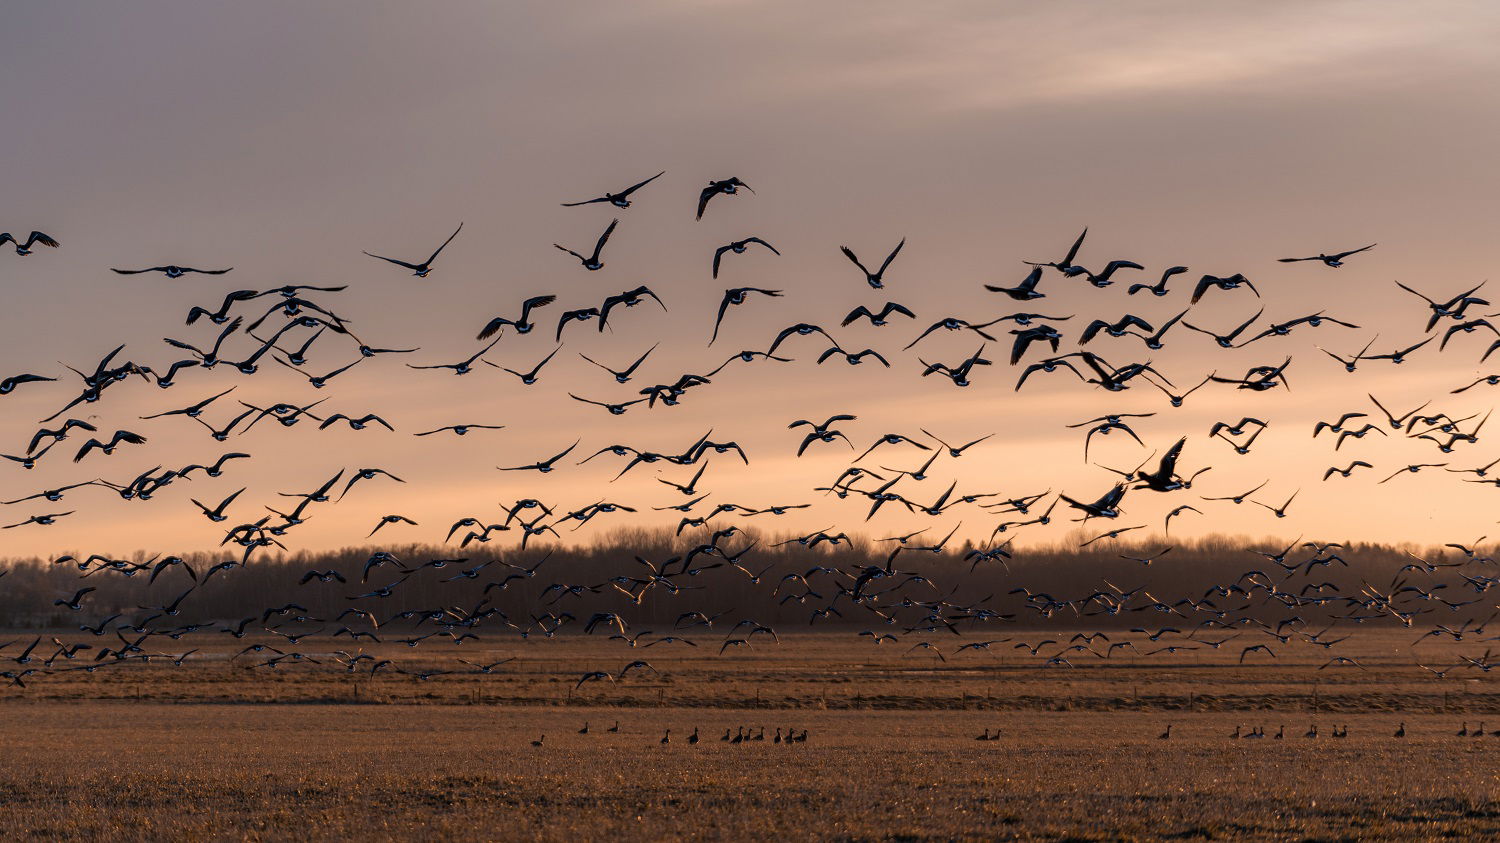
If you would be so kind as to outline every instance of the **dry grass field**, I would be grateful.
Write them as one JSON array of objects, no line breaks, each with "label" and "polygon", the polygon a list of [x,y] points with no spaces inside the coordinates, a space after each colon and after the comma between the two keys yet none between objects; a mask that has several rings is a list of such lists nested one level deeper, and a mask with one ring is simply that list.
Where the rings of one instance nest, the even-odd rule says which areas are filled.
[{"label": "dry grass field", "polygon": [[[1409,662],[1407,632],[1368,630],[1339,648],[1367,667],[1322,669],[1322,648],[1292,645],[1274,659],[1241,666],[1229,648],[1144,658],[1078,659],[1076,668],[1042,667],[1021,652],[948,654],[945,661],[843,633],[783,635],[783,642],[717,657],[711,646],[635,649],[594,636],[416,649],[386,643],[368,651],[412,671],[467,669],[455,657],[482,663],[515,656],[490,675],[348,674],[332,664],[246,669],[252,657],[229,658],[249,641],[225,641],[174,666],[167,660],[50,677],[6,692],[0,704],[0,834],[6,839],[428,839],[463,836],[502,839],[941,839],[964,838],[1123,839],[1484,839],[1500,835],[1500,735],[1459,739],[1460,725],[1500,730],[1498,686],[1478,670],[1440,680]],[[633,658],[646,658],[661,672],[573,688],[585,670],[616,671]],[[1230,739],[1235,726],[1285,732],[1286,739]],[[1433,666],[1454,660],[1436,640],[1418,648]],[[766,738],[733,745],[719,738],[743,727]],[[808,730],[806,743],[776,744],[776,730]],[[1331,738],[1334,726],[1348,726],[1349,738]],[[973,739],[998,728],[996,742]],[[1321,736],[1302,737],[1314,722]]]}]

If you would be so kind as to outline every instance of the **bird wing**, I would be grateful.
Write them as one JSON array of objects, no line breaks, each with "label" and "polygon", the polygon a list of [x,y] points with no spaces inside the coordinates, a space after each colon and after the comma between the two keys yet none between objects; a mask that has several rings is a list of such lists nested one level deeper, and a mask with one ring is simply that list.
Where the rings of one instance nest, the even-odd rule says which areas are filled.
[{"label": "bird wing", "polygon": [[452,241],[463,227],[462,221],[453,234],[438,247],[424,263],[423,266],[429,266],[446,246]]},{"label": "bird wing", "polygon": [[388,257],[378,255],[365,251],[364,254],[410,269],[416,270],[420,266],[400,260]]}]

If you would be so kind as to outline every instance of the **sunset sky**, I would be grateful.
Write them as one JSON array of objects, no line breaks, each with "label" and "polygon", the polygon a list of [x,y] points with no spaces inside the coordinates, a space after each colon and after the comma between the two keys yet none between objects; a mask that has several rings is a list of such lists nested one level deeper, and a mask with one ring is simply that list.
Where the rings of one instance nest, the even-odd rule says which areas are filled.
[{"label": "sunset sky", "polygon": [[[77,509],[56,524],[0,531],[0,556],[184,551],[216,546],[226,526],[258,519],[345,468],[382,467],[408,482],[367,482],[287,536],[293,550],[359,543],[382,516],[399,512],[420,524],[384,527],[371,544],[439,541],[458,517],[504,518],[500,506],[530,496],[571,509],[608,499],[644,512],[601,516],[569,540],[631,524],[676,523],[650,508],[686,500],[655,478],[686,482],[696,466],[643,465],[611,484],[623,459],[576,460],[614,443],[674,454],[708,431],[745,448],[751,464],[715,455],[700,484],[714,503],[816,505],[743,523],[799,533],[832,526],[882,537],[926,526],[982,539],[1004,517],[965,505],[934,519],[887,510],[865,524],[868,501],[817,493],[881,434],[932,432],[953,443],[996,436],[895,490],[930,503],[956,479],[959,493],[1101,495],[1116,476],[1083,460],[1084,420],[1110,412],[1157,413],[1132,423],[1145,448],[1119,433],[1093,438],[1091,461],[1126,470],[1188,435],[1182,468],[1215,467],[1184,494],[1129,493],[1116,526],[1160,526],[1168,509],[1193,503],[1206,514],[1173,519],[1173,536],[1210,532],[1443,543],[1494,533],[1500,490],[1436,468],[1376,483],[1410,462],[1474,468],[1500,458],[1500,419],[1450,454],[1398,435],[1335,443],[1312,424],[1354,410],[1384,425],[1367,392],[1392,409],[1481,416],[1494,406],[1495,387],[1448,393],[1500,368],[1489,330],[1436,340],[1401,365],[1368,360],[1350,375],[1320,351],[1385,353],[1422,341],[1428,309],[1394,280],[1443,299],[1487,280],[1499,204],[1500,8],[1488,3],[1266,2],[1044,3],[726,3],[31,3],[8,8],[0,36],[6,177],[0,231],[46,231],[62,244],[22,258],[0,248],[0,378],[26,372],[60,378],[0,396],[0,453],[21,454],[42,420],[80,392],[76,375],[123,342],[121,357],[161,370],[184,356],[161,338],[211,345],[218,326],[182,324],[190,306],[217,307],[227,292],[293,283],[350,285],[346,292],[310,294],[373,346],[422,349],[367,360],[320,391],[270,359],[250,378],[227,367],[185,370],[166,391],[134,378],[67,414],[150,442],[70,461],[88,435],[77,431],[31,471],[0,464],[3,500],[99,476],[114,482],[243,450],[254,457],[130,503],[99,487],[0,508],[0,524]],[[1178,324],[1155,353],[1130,338],[1099,337],[1086,347],[1118,364],[1148,360],[1181,388],[1291,358],[1290,389],[1259,394],[1210,383],[1177,410],[1145,382],[1112,394],[1060,373],[1034,376],[1018,394],[1005,323],[968,389],[922,374],[921,360],[955,364],[979,348],[977,337],[940,331],[902,352],[924,327],[950,314],[978,322],[1023,310],[1058,315],[1067,352],[1090,320],[1135,313],[1158,325],[1186,308],[1196,278],[1241,272],[1263,293],[1210,291],[1185,319],[1221,331],[1266,308],[1255,328],[1322,310],[1359,328],[1325,324],[1227,351]],[[613,313],[610,332],[573,324],[534,387],[488,365],[462,377],[404,366],[452,363],[478,351],[478,329],[531,295],[557,294],[525,337],[508,330],[486,359],[523,371],[553,351],[557,317],[643,283],[666,301]],[[622,402],[649,385],[712,370],[740,349],[764,350],[782,327],[821,324],[847,349],[877,348],[893,366],[814,363],[826,342],[798,336],[782,347],[797,362],[734,364],[671,407],[636,405],[619,418],[567,396]],[[220,444],[191,419],[139,420],[233,387],[204,417],[221,426],[246,403],[328,401],[315,412],[380,413],[398,432],[261,424]],[[1029,260],[1057,260],[1086,225],[1090,233],[1078,260],[1093,270],[1118,257],[1146,265],[1102,290],[1048,271],[1039,301],[1019,304],[982,288],[1019,283]],[[858,415],[839,426],[859,448],[817,443],[799,460],[791,420]],[[1245,415],[1272,423],[1246,456],[1206,433]],[[313,345],[307,370],[321,375],[357,358],[348,339],[327,334]],[[744,285],[785,291],[729,310],[718,342],[706,347],[723,290]],[[425,280],[360,252],[424,259],[461,221],[465,226]],[[563,207],[664,171],[629,207]],[[918,319],[838,327],[851,307],[907,305]],[[838,247],[876,264],[905,236],[882,290],[871,290]],[[1283,520],[1261,507],[1199,501],[1266,481],[1254,499],[1276,505],[1301,492]],[[616,215],[602,270],[588,273],[553,242],[585,252]],[[726,255],[719,279],[709,273],[715,247],[754,234],[780,249]],[[756,192],[716,198],[695,222],[698,189],[736,175]],[[1190,266],[1163,299],[1125,293],[1173,264]],[[916,469],[929,454],[885,445],[861,466]],[[177,279],[109,272],[169,263],[234,272]],[[634,381],[621,387],[578,354],[621,367],[660,342]],[[1275,260],[1375,244],[1340,269]],[[549,458],[579,438],[583,444],[550,475],[495,470]],[[205,521],[188,498],[212,504],[245,485],[224,526]],[[460,438],[410,434],[457,422],[506,425]],[[1016,543],[1059,541],[1073,524],[1021,532]],[[1323,482],[1324,469],[1357,459],[1375,468]],[[256,344],[237,334],[225,354],[239,360]],[[255,318],[274,303],[269,296],[236,309]]]}]

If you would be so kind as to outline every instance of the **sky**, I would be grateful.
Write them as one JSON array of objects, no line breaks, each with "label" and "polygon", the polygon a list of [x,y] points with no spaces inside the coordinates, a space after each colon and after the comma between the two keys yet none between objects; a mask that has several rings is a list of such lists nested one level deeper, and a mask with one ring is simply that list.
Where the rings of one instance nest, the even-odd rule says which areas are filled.
[{"label": "sky", "polygon": [[[1156,533],[1170,508],[1192,502],[1206,514],[1174,519],[1172,534],[1227,533],[1424,542],[1465,541],[1494,530],[1494,488],[1437,468],[1376,482],[1412,462],[1478,467],[1500,456],[1486,437],[1442,455],[1431,442],[1372,435],[1337,449],[1312,424],[1374,406],[1483,416],[1493,388],[1451,391],[1500,368],[1488,330],[1431,343],[1401,365],[1367,360],[1351,375],[1318,350],[1388,352],[1423,340],[1427,308],[1393,281],[1444,298],[1485,281],[1500,188],[1496,167],[1500,10],[1482,3],[724,2],[612,3],[76,3],[12,7],[0,32],[6,187],[0,230],[49,232],[63,245],[23,257],[0,251],[0,377],[26,372],[61,378],[0,396],[0,453],[21,454],[42,420],[79,392],[76,375],[123,342],[122,358],[161,369],[183,356],[161,339],[211,343],[216,326],[182,324],[189,306],[216,307],[228,291],[301,283],[349,286],[313,296],[371,345],[421,350],[369,359],[320,390],[274,362],[248,378],[227,367],[184,371],[169,390],[133,379],[71,414],[101,428],[141,432],[149,442],[70,461],[87,436],[76,432],[32,471],[0,464],[4,500],[95,477],[122,482],[151,467],[209,462],[227,450],[253,454],[218,477],[176,482],[147,502],[122,500],[102,487],[0,507],[3,524],[76,509],[55,525],[0,530],[0,555],[185,551],[216,545],[226,526],[261,517],[343,469],[382,467],[406,480],[363,483],[288,537],[294,550],[358,544],[384,514],[404,514],[419,524],[387,526],[368,543],[438,541],[460,516],[496,520],[501,506],[530,496],[571,509],[608,499],[643,511],[602,517],[565,537],[582,541],[615,525],[676,522],[651,508],[686,500],[657,479],[685,482],[697,467],[643,465],[611,483],[624,462],[609,455],[544,475],[496,470],[546,458],[580,439],[577,456],[617,443],[671,454],[706,434],[740,443],[751,464],[715,455],[701,485],[712,503],[816,506],[743,522],[798,533],[831,527],[883,537],[925,526],[983,540],[1003,517],[966,505],[935,519],[888,510],[865,523],[866,501],[817,493],[882,433],[987,441],[896,489],[923,503],[944,492],[1100,496],[1126,470],[1187,435],[1183,468],[1213,467],[1180,496],[1132,491],[1118,524],[1058,525],[1018,533],[1018,546],[1141,523]],[[1087,347],[1116,363],[1149,361],[1180,387],[1292,358],[1289,389],[1259,394],[1211,383],[1175,410],[1149,385],[1111,394],[1061,374],[1035,377],[1018,393],[1005,324],[968,389],[922,374],[922,361],[956,363],[980,347],[974,335],[940,331],[902,352],[923,327],[947,315],[980,321],[1026,309],[1058,316],[1068,352],[1089,320],[1135,313],[1156,325],[1185,309],[1193,279],[1243,271],[1263,293],[1211,291],[1184,319],[1221,331],[1265,307],[1259,326],[1323,310],[1360,328],[1323,325],[1227,351],[1179,324],[1156,353],[1130,338],[1099,337]],[[462,376],[407,368],[469,357],[480,326],[536,294],[558,295],[529,336],[507,331],[485,359],[522,371],[551,353],[557,316],[644,283],[664,300],[564,331],[562,349],[531,387],[493,366]],[[618,417],[568,396],[615,401],[768,344],[781,328],[803,321],[822,325],[847,349],[877,348],[893,367],[814,362],[827,343],[799,336],[783,347],[796,362],[734,364],[671,407],[637,405]],[[330,399],[315,412],[380,413],[398,432],[268,424],[219,444],[191,419],[138,417],[185,406],[234,386],[204,417],[221,425],[239,405]],[[1018,283],[1029,260],[1056,260],[1085,226],[1084,266],[1129,258],[1147,267],[1102,290],[1049,273],[1041,300],[1021,306],[982,287]],[[818,443],[800,460],[791,420],[858,415],[840,427],[858,448]],[[1211,424],[1249,416],[1271,422],[1247,455],[1207,435]],[[1119,432],[1094,437],[1085,463],[1081,421],[1112,412],[1156,413],[1131,424],[1144,445]],[[881,327],[838,325],[853,306],[900,302],[919,316]],[[724,289],[743,285],[784,291],[730,310],[718,342],[706,346]],[[307,369],[320,375],[356,359],[346,338],[327,335],[313,345]],[[423,258],[462,222],[464,228],[424,279],[360,253]],[[560,206],[622,188],[664,170],[630,208]],[[1262,507],[1198,501],[1260,484],[1273,507],[1298,492],[1284,520]],[[838,247],[876,264],[905,237],[883,290],[871,290]],[[879,473],[920,466],[928,452],[885,445],[861,464]],[[617,215],[602,271],[587,272],[553,243],[584,251]],[[116,275],[109,270],[168,264],[235,269],[224,276]],[[754,234],[780,250],[727,255],[719,279],[709,273],[715,247]],[[1379,243],[1340,269],[1275,260]],[[659,343],[635,380],[622,387],[578,355],[622,366]],[[736,175],[755,191],[716,198],[695,222],[698,189]],[[1173,265],[1189,266],[1163,299],[1124,293]],[[206,521],[188,499],[212,504],[245,486],[223,527]],[[506,425],[460,438],[410,434],[457,422]],[[1357,458],[1375,468],[1323,482],[1323,470]],[[255,343],[236,335],[225,353],[243,356]]]}]

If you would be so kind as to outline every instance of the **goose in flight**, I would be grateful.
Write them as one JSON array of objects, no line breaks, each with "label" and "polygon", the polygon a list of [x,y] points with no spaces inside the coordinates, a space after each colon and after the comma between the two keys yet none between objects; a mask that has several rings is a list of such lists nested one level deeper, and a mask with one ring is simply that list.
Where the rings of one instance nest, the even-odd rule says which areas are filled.
[{"label": "goose in flight", "polygon": [[1383,354],[1362,354],[1360,359],[1371,360],[1389,359],[1393,364],[1398,365],[1405,362],[1405,357],[1434,340],[1437,336],[1430,336],[1425,339],[1411,346]]},{"label": "goose in flight", "polygon": [[580,439],[561,452],[547,459],[532,464],[513,467],[496,467],[500,470],[506,471],[533,470],[543,473],[548,473],[554,470],[554,464],[574,450],[581,441]]},{"label": "goose in flight", "polygon": [[465,436],[472,430],[496,430],[503,429],[505,425],[473,424],[459,424],[457,425],[450,425],[427,431],[413,434],[416,436],[427,436],[443,432],[451,431],[458,436]]},{"label": "goose in flight", "polygon": [[1340,450],[1345,441],[1350,438],[1361,439],[1367,434],[1373,432],[1386,436],[1384,430],[1372,424],[1368,423],[1359,428],[1349,428],[1339,431],[1336,441],[1335,451]]},{"label": "goose in flight", "polygon": [[1202,511],[1190,505],[1183,504],[1177,507],[1168,513],[1164,520],[1164,532],[1169,531],[1170,522],[1172,518],[1185,512],[1190,511],[1202,515]]},{"label": "goose in flight", "polygon": [[858,306],[847,315],[840,323],[841,327],[846,327],[861,318],[867,318],[873,327],[881,327],[888,324],[888,317],[893,313],[898,313],[911,318],[916,318],[913,312],[901,304],[887,301],[878,312],[871,311],[863,305]]},{"label": "goose in flight", "polygon": [[73,514],[76,511],[67,511],[69,512],[34,515],[22,522],[3,526],[0,529],[11,529],[32,524],[46,526],[54,524],[58,518]]},{"label": "goose in flight", "polygon": [[1080,336],[1079,341],[1080,345],[1086,344],[1102,331],[1112,337],[1122,337],[1129,333],[1128,328],[1137,327],[1149,333],[1156,329],[1150,323],[1134,314],[1126,314],[1116,321],[1112,323],[1102,319],[1095,319],[1086,327]]},{"label": "goose in flight", "polygon": [[427,369],[437,369],[448,368],[453,369],[456,376],[471,373],[474,362],[496,345],[501,337],[496,336],[490,343],[468,358],[457,363],[451,364],[420,365],[406,364],[409,368],[422,370]]},{"label": "goose in flight", "polygon": [[1367,396],[1386,418],[1391,428],[1398,430],[1402,429],[1409,420],[1432,402],[1428,401],[1408,412],[1399,416],[1394,415],[1381,404],[1373,395],[1367,393]]},{"label": "goose in flight", "polygon": [[1128,488],[1124,483],[1117,483],[1112,488],[1093,503],[1082,503],[1065,495],[1059,494],[1059,498],[1070,506],[1085,513],[1084,522],[1090,518],[1114,518],[1119,516],[1123,511],[1118,507]]},{"label": "goose in flight", "polygon": [[20,385],[28,383],[57,381],[55,378],[26,373],[0,379],[0,396],[8,395]]},{"label": "goose in flight", "polygon": [[529,370],[525,373],[484,361],[490,365],[500,369],[518,377],[524,385],[531,386],[538,382],[541,369],[564,347],[560,345]]},{"label": "goose in flight", "polygon": [[633,193],[665,174],[664,170],[654,176],[633,185],[617,193],[606,192],[603,196],[577,202],[565,203],[559,203],[564,207],[575,207],[589,204],[606,202],[616,207],[623,209],[630,207],[632,203],[629,198]]},{"label": "goose in flight", "polygon": [[24,256],[32,254],[32,246],[37,243],[56,249],[60,245],[57,240],[39,231],[32,231],[24,242],[20,241],[9,232],[0,232],[0,247],[7,243],[13,244],[17,255]]},{"label": "goose in flight", "polygon": [[1269,483],[1269,479],[1255,487],[1242,493],[1227,496],[1213,497],[1202,497],[1206,501],[1230,501],[1235,504],[1242,504],[1253,494]]},{"label": "goose in flight", "polygon": [[1321,420],[1315,424],[1312,436],[1316,439],[1325,428],[1330,432],[1336,434],[1343,432],[1347,423],[1352,419],[1367,418],[1368,414],[1360,412],[1345,412],[1338,419],[1332,422]]},{"label": "goose in flight", "polygon": [[1257,391],[1267,391],[1283,385],[1290,388],[1284,373],[1292,360],[1288,356],[1283,363],[1277,366],[1257,366],[1249,368],[1244,377],[1238,379],[1221,377],[1216,375],[1211,375],[1210,380],[1219,383],[1231,383],[1236,384],[1236,388]]},{"label": "goose in flight", "polygon": [[784,293],[780,290],[775,290],[751,287],[726,289],[720,303],[709,346],[715,342],[723,319],[727,310],[731,306],[738,306],[744,304],[749,294],[758,293],[770,297],[781,297]]},{"label": "goose in flight", "polygon": [[758,236],[753,236],[740,240],[733,241],[716,249],[712,264],[712,277],[717,279],[721,263],[722,256],[727,252],[732,252],[736,254],[743,254],[750,244],[760,244],[780,257],[781,253],[771,244]]},{"label": "goose in flight", "polygon": [[625,413],[629,406],[647,401],[646,397],[617,403],[612,403],[604,402],[583,398],[570,392],[568,395],[575,400],[585,403],[603,407],[612,415],[621,415]]},{"label": "goose in flight", "polygon": [[1023,371],[1014,389],[1018,391],[1031,374],[1038,372],[1051,373],[1061,368],[1069,370],[1081,380],[1085,378],[1068,359],[1075,355],[1069,354],[1061,357],[1047,358],[1029,365]]},{"label": "goose in flight", "polygon": [[989,341],[994,341],[995,337],[987,333],[983,329],[992,325],[1001,320],[994,320],[984,323],[976,324],[957,317],[949,316],[934,322],[901,350],[908,350],[932,333],[940,328],[950,331],[970,330]]},{"label": "goose in flight", "polygon": [[[406,483],[403,479],[379,468],[361,468],[353,473],[337,500],[341,501],[358,481],[365,480],[371,480],[378,476],[382,475],[400,483]],[[324,492],[331,487],[333,480],[324,486]],[[334,480],[338,479],[337,475]]]},{"label": "goose in flight", "polygon": [[821,335],[831,343],[837,345],[836,341],[820,327],[807,323],[800,323],[781,330],[765,354],[773,355],[782,342],[794,335],[806,336],[816,333]]},{"label": "goose in flight", "polygon": [[629,383],[634,372],[657,347],[659,343],[654,345],[623,370],[615,370],[590,358],[586,355],[580,353],[580,357],[586,361],[610,373],[618,384]]},{"label": "goose in flight", "polygon": [[1434,464],[1411,464],[1401,468],[1379,482],[1380,485],[1388,482],[1403,474],[1409,473],[1414,474],[1420,472],[1423,468],[1436,467],[1445,467],[1448,463],[1438,463]]},{"label": "goose in flight", "polygon": [[1341,267],[1345,258],[1374,248],[1378,244],[1373,243],[1364,247],[1331,254],[1321,253],[1312,257],[1289,258],[1280,258],[1277,262],[1288,263],[1307,261],[1318,261],[1332,268]]},{"label": "goose in flight", "polygon": [[518,334],[527,334],[536,326],[529,319],[532,310],[551,304],[556,300],[556,295],[542,295],[529,298],[522,302],[521,313],[518,319],[512,320],[497,316],[491,320],[486,325],[476,336],[477,341],[488,339],[507,325],[513,327]]},{"label": "goose in flight", "polygon": [[1065,273],[1074,268],[1074,261],[1088,232],[1087,226],[1074,242],[1063,259],[1055,262],[1037,262],[1025,261],[1026,264],[1036,267],[1039,275],[1041,268],[1050,267]]},{"label": "goose in flight", "polygon": [[1425,330],[1430,332],[1441,318],[1448,317],[1455,319],[1462,319],[1465,311],[1471,304],[1490,304],[1486,300],[1474,297],[1475,293],[1485,285],[1482,283],[1460,293],[1441,303],[1399,281],[1394,281],[1398,287],[1424,300],[1431,311]]},{"label": "goose in flight", "polygon": [[987,284],[983,285],[986,290],[1003,294],[1014,300],[1021,301],[1043,298],[1045,294],[1036,290],[1042,276],[1042,266],[1036,266],[1021,283],[1014,287],[1001,287]]},{"label": "goose in flight", "polygon": [[1185,321],[1181,324],[1185,327],[1214,338],[1215,342],[1222,348],[1234,348],[1236,339],[1264,313],[1263,308],[1254,315],[1238,326],[1229,333],[1224,335],[1219,335],[1191,324]]},{"label": "goose in flight", "polygon": [[136,270],[126,270],[112,267],[111,270],[117,274],[126,275],[140,274],[150,272],[162,272],[166,277],[175,279],[191,273],[210,275],[222,275],[231,271],[234,267],[218,270],[205,270],[174,265],[165,265]]},{"label": "goose in flight", "polygon": [[1350,477],[1353,471],[1359,467],[1374,468],[1371,464],[1362,460],[1354,460],[1348,467],[1341,469],[1335,466],[1327,469],[1322,477],[1325,482],[1334,474],[1338,474],[1346,478]]},{"label": "goose in flight", "polygon": [[387,524],[404,523],[410,525],[416,526],[417,522],[398,514],[390,514],[382,517],[380,520],[368,535],[367,538],[372,537],[378,531]]},{"label": "goose in flight", "polygon": [[646,286],[642,285],[632,289],[624,291],[618,294],[606,297],[600,309],[598,330],[601,334],[608,323],[609,316],[614,307],[622,305],[628,308],[634,307],[640,304],[647,298],[655,300],[665,313],[667,308],[658,295]]},{"label": "goose in flight", "polygon": [[970,386],[969,374],[976,365],[992,365],[992,361],[982,357],[986,345],[982,343],[978,350],[955,367],[940,363],[932,363],[919,359],[924,368],[922,376],[926,377],[934,373],[940,373],[951,380],[955,386],[962,388]]},{"label": "goose in flight", "polygon": [[1258,290],[1249,279],[1239,272],[1230,276],[1222,277],[1205,274],[1200,279],[1195,287],[1190,303],[1197,304],[1206,292],[1211,288],[1215,288],[1226,291],[1233,290],[1243,286],[1249,288],[1259,299],[1260,295]]},{"label": "goose in flight", "polygon": [[[184,415],[190,418],[195,418],[201,415],[204,409],[218,399],[233,391],[238,387],[232,387],[224,391],[184,408],[166,411],[148,416],[139,417],[143,420],[153,419],[173,415]],[[77,420],[68,420],[73,423]]]},{"label": "goose in flight", "polygon": [[836,344],[825,351],[818,357],[816,362],[821,365],[825,361],[835,355],[841,355],[849,365],[859,365],[868,357],[872,357],[886,368],[891,368],[888,360],[874,349],[868,348],[858,352],[849,352]]},{"label": "goose in flight", "polygon": [[708,185],[702,189],[698,201],[696,219],[701,220],[709,200],[718,195],[737,195],[739,187],[754,193],[753,189],[736,176],[727,179],[710,181]]},{"label": "goose in flight", "polygon": [[960,446],[951,445],[925,429],[920,429],[923,433],[947,449],[950,457],[955,458],[961,457],[963,453],[970,448],[995,436],[997,434],[993,433],[978,438]]},{"label": "goose in flight", "polygon": [[227,520],[228,516],[224,514],[225,509],[241,494],[245,491],[244,487],[221,501],[217,506],[210,508],[195,499],[190,499],[193,504],[198,507],[209,521],[217,523]]},{"label": "goose in flight", "polygon": [[864,273],[867,282],[872,289],[880,289],[884,287],[883,280],[886,270],[903,248],[905,243],[905,237],[898,244],[888,255],[877,270],[872,272],[865,266],[851,249],[846,246],[840,246],[841,252]]},{"label": "goose in flight", "polygon": [[106,455],[112,454],[117,446],[123,443],[134,444],[144,444],[147,440],[145,436],[125,430],[117,430],[106,443],[92,437],[82,446],[73,458],[74,463],[79,462],[91,451],[97,449]]},{"label": "goose in flight", "polygon": [[391,263],[412,270],[415,277],[425,278],[432,270],[432,263],[461,230],[463,225],[462,221],[456,231],[424,261],[416,264],[367,252],[365,254]]},{"label": "goose in flight", "polygon": [[395,432],[394,427],[381,417],[373,413],[368,413],[360,417],[352,417],[342,413],[334,413],[321,422],[318,429],[323,430],[340,421],[346,422],[351,429],[357,431],[363,430],[372,422],[379,424],[391,432]]},{"label": "goose in flight", "polygon": [[1097,274],[1075,264],[1062,272],[1067,277],[1082,277],[1093,286],[1101,289],[1112,284],[1112,277],[1119,269],[1145,269],[1141,264],[1127,260],[1111,260],[1103,270]]},{"label": "goose in flight", "polygon": [[611,222],[598,239],[592,253],[588,257],[554,242],[554,247],[576,257],[585,269],[591,271],[596,271],[602,268],[604,264],[601,258],[601,252],[618,223],[618,217]]},{"label": "goose in flight", "polygon": [[1360,351],[1351,357],[1347,358],[1319,346],[1318,349],[1342,365],[1346,372],[1352,373],[1356,371],[1358,362],[1363,359],[1368,359],[1364,356],[1379,336],[1375,334]]},{"label": "goose in flight", "polygon": [[1153,285],[1142,283],[1131,284],[1126,293],[1132,296],[1141,291],[1149,291],[1153,296],[1160,297],[1164,296],[1168,293],[1167,282],[1172,276],[1189,271],[1187,266],[1174,266],[1166,269],[1157,284]]},{"label": "goose in flight", "polygon": [[[877,439],[869,448],[852,462],[860,462],[879,446],[887,444],[892,445],[904,443],[912,445],[923,451],[928,451],[932,450],[931,446],[925,445],[913,439],[897,433],[886,433]],[[840,418],[836,416],[834,419]]]},{"label": "goose in flight", "polygon": [[1285,518],[1287,509],[1300,491],[1299,490],[1291,495],[1284,503],[1276,507],[1257,501],[1250,502],[1260,506],[1272,512],[1278,518]]},{"label": "goose in flight", "polygon": [[1047,325],[1041,325],[1036,327],[1023,330],[1014,330],[1010,333],[1015,335],[1010,360],[1011,365],[1017,365],[1031,344],[1038,341],[1048,343],[1055,355],[1058,349],[1061,335],[1054,327]]},{"label": "goose in flight", "polygon": [[800,419],[789,424],[787,429],[795,429],[800,426],[807,426],[813,431],[806,436],[798,449],[796,456],[800,457],[809,445],[814,441],[831,442],[836,438],[842,438],[853,448],[847,437],[840,431],[833,429],[833,425],[840,421],[853,421],[857,419],[855,415],[837,414],[830,417],[821,424],[816,424],[808,420]]}]

